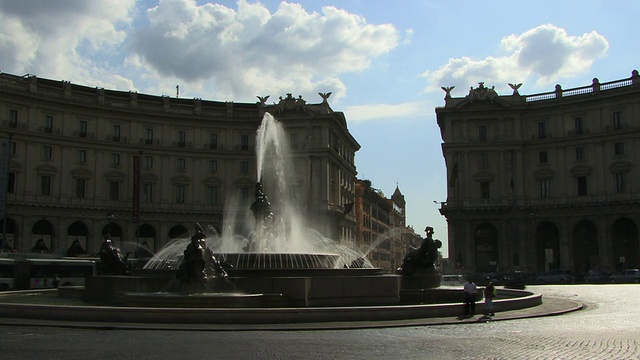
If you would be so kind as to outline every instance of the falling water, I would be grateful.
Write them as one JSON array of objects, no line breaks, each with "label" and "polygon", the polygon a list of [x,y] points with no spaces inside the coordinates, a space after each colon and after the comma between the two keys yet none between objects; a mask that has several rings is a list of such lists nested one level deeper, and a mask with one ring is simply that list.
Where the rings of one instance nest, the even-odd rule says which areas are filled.
[{"label": "falling water", "polygon": [[[282,125],[270,114],[266,113],[256,134],[256,154],[258,181],[262,182],[265,194],[268,196],[275,219],[270,231],[261,238],[256,238],[254,220],[247,206],[240,206],[238,199],[234,198],[225,200],[224,222],[220,234],[212,227],[207,229],[207,246],[215,253],[221,254],[244,253],[263,253],[336,254],[340,259],[335,263],[335,267],[342,267],[359,258],[365,258],[365,267],[372,267],[366,256],[341,244],[337,241],[325,237],[307,225],[300,204],[293,200],[295,191],[290,180],[293,176],[288,139]],[[173,240],[144,266],[149,269],[171,268],[176,265],[190,239],[185,238]]]}]

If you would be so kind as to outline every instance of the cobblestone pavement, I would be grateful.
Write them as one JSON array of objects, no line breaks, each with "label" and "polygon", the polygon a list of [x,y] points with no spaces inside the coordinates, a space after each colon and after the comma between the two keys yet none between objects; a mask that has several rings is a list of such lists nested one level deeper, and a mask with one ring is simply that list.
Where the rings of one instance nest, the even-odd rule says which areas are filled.
[{"label": "cobblestone pavement", "polygon": [[527,289],[547,297],[563,298],[583,302],[587,307],[583,310],[562,315],[506,321],[468,322],[447,325],[347,330],[281,331],[186,331],[47,328],[16,326],[0,326],[0,358],[4,360],[15,359],[172,359],[176,358],[207,359],[416,359],[640,359],[640,310],[637,303],[640,298],[640,285],[557,285],[553,286],[532,286]]}]

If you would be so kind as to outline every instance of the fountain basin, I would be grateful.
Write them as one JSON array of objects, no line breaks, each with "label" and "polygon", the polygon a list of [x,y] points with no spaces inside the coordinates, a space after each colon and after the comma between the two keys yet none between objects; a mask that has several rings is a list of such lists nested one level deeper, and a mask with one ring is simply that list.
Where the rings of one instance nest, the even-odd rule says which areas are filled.
[{"label": "fountain basin", "polygon": [[223,261],[230,265],[235,269],[241,270],[248,269],[330,269],[337,267],[337,262],[339,259],[339,255],[333,254],[311,253],[249,253],[220,253],[214,254],[219,261]]},{"label": "fountain basin", "polygon": [[166,292],[140,293],[135,292],[130,293],[125,293],[116,295],[113,300],[113,304],[117,306],[132,307],[150,307],[173,308],[254,308],[279,307],[283,305],[283,296],[280,294],[251,294],[223,292],[217,293],[212,292],[188,294],[181,294]]}]

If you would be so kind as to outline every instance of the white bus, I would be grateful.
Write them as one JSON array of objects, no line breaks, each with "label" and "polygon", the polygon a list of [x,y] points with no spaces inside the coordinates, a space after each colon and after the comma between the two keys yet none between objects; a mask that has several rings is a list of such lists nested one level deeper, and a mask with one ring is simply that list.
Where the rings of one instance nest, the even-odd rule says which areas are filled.
[{"label": "white bus", "polygon": [[14,287],[15,260],[6,258],[0,258],[0,291],[5,291],[13,289]]},{"label": "white bus", "polygon": [[96,275],[96,270],[95,261],[86,259],[52,258],[0,258],[0,290],[21,290],[32,289],[53,288],[59,286],[80,286],[84,285],[86,277]]}]

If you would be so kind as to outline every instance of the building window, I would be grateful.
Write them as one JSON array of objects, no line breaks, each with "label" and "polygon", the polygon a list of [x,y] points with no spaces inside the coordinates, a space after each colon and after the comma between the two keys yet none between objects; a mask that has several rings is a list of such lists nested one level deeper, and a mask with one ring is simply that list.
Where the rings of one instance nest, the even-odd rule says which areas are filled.
[{"label": "building window", "polygon": [[121,157],[119,153],[112,153],[111,156],[111,160],[112,166],[117,167],[121,166],[120,165]]},{"label": "building window", "polygon": [[484,153],[480,153],[482,154],[479,154],[479,167],[482,168],[489,168],[489,161],[488,154]]},{"label": "building window", "polygon": [[481,181],[480,184],[480,198],[484,200],[488,200],[490,197],[490,183],[487,181]]},{"label": "building window", "polygon": [[214,186],[211,186],[207,187],[207,203],[210,205],[217,205],[218,199],[217,201],[218,193],[218,188]]},{"label": "building window", "polygon": [[53,116],[46,115],[45,118],[44,129],[45,133],[52,133],[53,131]]},{"label": "building window", "polygon": [[52,147],[50,146],[45,145],[44,147],[43,145],[43,152],[42,154],[43,160],[48,161],[52,159]]},{"label": "building window", "polygon": [[40,195],[46,196],[50,196],[51,195],[52,177],[48,175],[42,175],[40,179]]},{"label": "building window", "polygon": [[7,185],[7,193],[15,193],[16,175],[16,174],[12,172],[8,174]]},{"label": "building window", "polygon": [[241,150],[249,150],[249,136],[247,135],[241,135]]},{"label": "building window", "polygon": [[209,148],[212,149],[217,149],[218,147],[218,137],[216,133],[211,133],[210,136],[210,141]]},{"label": "building window", "polygon": [[584,133],[584,129],[583,118],[581,117],[577,117],[574,119],[575,125],[575,134],[577,135],[582,134]]},{"label": "building window", "polygon": [[146,184],[142,184],[142,202],[150,203],[153,202],[153,184],[149,183],[144,183]]},{"label": "building window", "polygon": [[183,158],[178,158],[177,161],[177,165],[178,171],[180,171],[181,172],[186,170],[186,160]]},{"label": "building window", "polygon": [[151,156],[145,156],[144,159],[144,168],[148,170],[153,168],[153,157]]},{"label": "building window", "polygon": [[84,199],[86,195],[86,179],[75,179],[75,197],[80,199]]},{"label": "building window", "polygon": [[109,184],[109,200],[114,201],[118,201],[119,199],[119,195],[120,189],[119,182],[114,181],[110,181]]},{"label": "building window", "polygon": [[81,137],[87,137],[88,125],[87,121],[80,120],[78,124],[78,136]]},{"label": "building window", "polygon": [[185,147],[186,145],[186,132],[184,131],[178,131],[178,146],[181,147]]},{"label": "building window", "polygon": [[290,148],[295,149],[298,147],[298,136],[296,133],[292,133],[291,135],[290,133]]},{"label": "building window", "polygon": [[247,161],[241,161],[240,164],[240,174],[243,175],[248,175],[249,173],[249,162]]},{"label": "building window", "polygon": [[548,152],[546,151],[540,151],[539,154],[539,163],[548,163]]},{"label": "building window", "polygon": [[176,185],[176,203],[180,204],[184,204],[186,201],[186,185]]},{"label": "building window", "polygon": [[626,191],[626,173],[620,172],[619,173],[615,173],[616,189],[616,193],[625,193]]},{"label": "building window", "polygon": [[210,173],[217,173],[218,169],[218,164],[217,160],[209,160],[209,169]]},{"label": "building window", "polygon": [[250,189],[247,187],[241,187],[243,188],[239,188],[239,194],[240,204],[243,205],[248,205],[249,203],[249,197]]},{"label": "building window", "polygon": [[582,161],[586,160],[586,151],[584,147],[578,147],[575,149],[576,159],[578,161]]},{"label": "building window", "polygon": [[547,135],[546,122],[539,122],[538,125],[538,139],[546,139],[547,137]]},{"label": "building window", "polygon": [[546,198],[550,197],[550,179],[540,179],[539,182],[540,198]]},{"label": "building window", "polygon": [[618,143],[614,143],[614,152],[615,156],[621,156],[625,154],[624,143],[625,142],[616,142]]},{"label": "building window", "polygon": [[13,110],[9,110],[9,124],[8,122],[9,127],[14,128],[18,127],[17,126],[18,120],[18,112],[19,111],[11,109]]},{"label": "building window", "polygon": [[480,125],[478,129],[479,139],[479,141],[487,141],[488,137],[488,129],[486,125]]},{"label": "building window", "polygon": [[78,150],[77,153],[77,162],[80,164],[86,164],[87,162],[87,154],[86,150]]},{"label": "building window", "polygon": [[16,143],[12,141],[9,144],[9,150],[11,155],[16,155],[16,148],[17,150]]},{"label": "building window", "polygon": [[616,111],[614,112],[613,113],[613,125],[614,129],[622,129],[622,112],[620,111]]},{"label": "building window", "polygon": [[113,125],[112,128],[112,140],[115,141],[120,141],[121,132],[121,128],[120,125]]},{"label": "building window", "polygon": [[146,136],[145,143],[148,144],[153,144],[154,134],[154,130],[150,128],[146,128]]},{"label": "building window", "polygon": [[579,176],[576,178],[577,184],[577,192],[578,196],[583,196],[587,195],[588,191],[587,186],[587,177],[585,176]]}]

